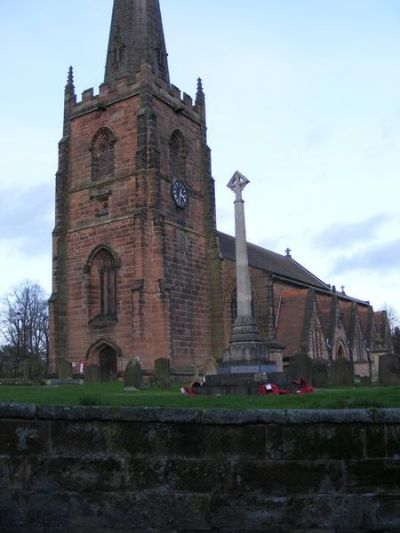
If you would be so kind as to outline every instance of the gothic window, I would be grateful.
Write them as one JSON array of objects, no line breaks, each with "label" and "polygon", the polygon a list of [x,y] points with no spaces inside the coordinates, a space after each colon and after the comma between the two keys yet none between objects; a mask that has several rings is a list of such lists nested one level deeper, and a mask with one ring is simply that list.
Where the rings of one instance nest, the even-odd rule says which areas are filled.
[{"label": "gothic window", "polygon": [[102,247],[96,251],[89,264],[90,274],[89,299],[90,313],[92,319],[103,317],[116,317],[116,279],[117,267],[115,259],[108,249]]},{"label": "gothic window", "polygon": [[115,290],[116,289],[115,282],[115,266],[112,257],[107,253],[103,251],[99,263],[99,269],[98,271],[100,279],[99,293],[100,307],[100,315],[113,315],[116,313]]},{"label": "gothic window", "polygon": [[114,174],[114,158],[115,160],[114,148],[116,140],[111,130],[107,128],[101,128],[97,133],[94,138],[90,149],[92,154],[92,179],[97,180],[112,177]]},{"label": "gothic window", "polygon": [[186,158],[187,154],[185,140],[182,134],[178,129],[172,134],[169,145],[170,157],[170,168],[171,176],[175,178],[184,178],[186,171]]}]

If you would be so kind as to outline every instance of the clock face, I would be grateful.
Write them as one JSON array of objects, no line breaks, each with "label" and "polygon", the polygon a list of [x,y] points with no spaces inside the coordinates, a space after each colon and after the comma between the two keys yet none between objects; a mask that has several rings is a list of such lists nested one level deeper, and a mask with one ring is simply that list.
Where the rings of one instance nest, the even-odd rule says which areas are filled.
[{"label": "clock face", "polygon": [[186,207],[188,203],[188,192],[186,187],[184,183],[179,180],[175,180],[171,187],[171,191],[173,199],[175,203],[178,207],[182,209]]}]

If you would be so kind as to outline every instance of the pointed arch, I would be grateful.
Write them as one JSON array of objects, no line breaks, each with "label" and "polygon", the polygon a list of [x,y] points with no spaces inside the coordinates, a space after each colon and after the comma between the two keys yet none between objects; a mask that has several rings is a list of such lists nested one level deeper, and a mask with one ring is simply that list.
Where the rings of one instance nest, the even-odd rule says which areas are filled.
[{"label": "pointed arch", "polygon": [[121,264],[119,256],[111,246],[105,243],[101,243],[93,249],[89,255],[84,268],[85,273],[89,273],[94,259],[97,254],[102,250],[107,253],[111,256],[114,262],[116,268],[120,268]]},{"label": "pointed arch", "polygon": [[177,129],[172,134],[170,138],[169,145],[170,167],[170,171],[171,177],[176,178],[185,178],[186,172],[187,147],[185,139],[181,131]]},{"label": "pointed arch", "polygon": [[117,311],[117,270],[120,265],[118,257],[112,248],[107,245],[99,245],[91,252],[85,265],[84,272],[89,276],[88,291],[89,317],[89,322],[97,322],[102,319],[108,318],[116,321]]},{"label": "pointed arch", "polygon": [[349,355],[348,350],[346,346],[346,343],[341,339],[337,342],[336,347],[334,360],[335,359],[337,360],[342,358],[346,359],[349,359]]},{"label": "pointed arch", "polygon": [[93,138],[90,148],[92,156],[92,180],[98,180],[112,177],[114,176],[115,156],[114,149],[116,141],[116,138],[111,129],[102,126],[97,132]]},{"label": "pointed arch", "polygon": [[105,338],[100,338],[95,341],[88,349],[86,353],[86,359],[93,359],[94,356],[105,347],[109,347],[113,349],[117,355],[119,359],[123,354],[122,350],[117,343],[115,343],[112,339],[104,337]]},{"label": "pointed arch", "polygon": [[94,342],[89,348],[86,354],[86,360],[92,364],[98,365],[100,373],[100,382],[107,382],[114,381],[117,377],[118,373],[119,361],[122,355],[122,351],[116,343],[110,339],[106,338],[101,338]]}]

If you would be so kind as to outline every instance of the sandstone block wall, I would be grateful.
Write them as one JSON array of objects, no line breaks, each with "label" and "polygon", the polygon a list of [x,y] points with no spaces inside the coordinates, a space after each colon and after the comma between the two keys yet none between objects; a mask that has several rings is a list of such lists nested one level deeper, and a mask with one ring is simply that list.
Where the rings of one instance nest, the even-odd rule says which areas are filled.
[{"label": "sandstone block wall", "polygon": [[400,531],[400,410],[304,411],[249,411],[245,412],[88,407],[44,407],[1,405],[0,410],[0,532],[110,532],[145,531],[149,532],[190,531],[256,532],[261,531]]}]

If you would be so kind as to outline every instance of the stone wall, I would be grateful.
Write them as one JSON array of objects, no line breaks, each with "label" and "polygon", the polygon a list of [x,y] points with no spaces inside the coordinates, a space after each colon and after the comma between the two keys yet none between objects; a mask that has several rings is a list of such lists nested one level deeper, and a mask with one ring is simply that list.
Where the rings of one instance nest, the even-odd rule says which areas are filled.
[{"label": "stone wall", "polygon": [[0,529],[3,533],[24,531],[62,533],[147,531],[157,532],[178,531],[344,531],[400,531],[400,410],[304,411],[259,411],[233,412],[214,410],[168,410],[148,408],[52,407],[3,405],[0,410]]}]

